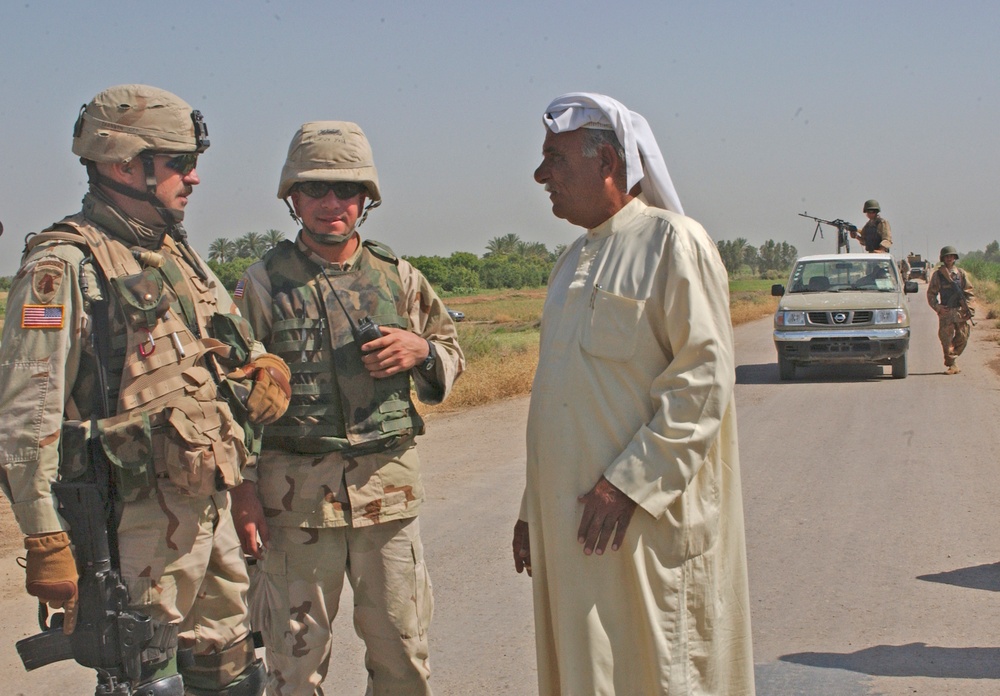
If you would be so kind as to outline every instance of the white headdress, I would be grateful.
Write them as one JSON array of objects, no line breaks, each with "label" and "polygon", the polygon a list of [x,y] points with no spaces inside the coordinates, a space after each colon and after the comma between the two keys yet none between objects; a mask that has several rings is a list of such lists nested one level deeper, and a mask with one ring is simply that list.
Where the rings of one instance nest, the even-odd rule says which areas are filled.
[{"label": "white headdress", "polygon": [[636,183],[641,182],[641,189],[649,204],[683,214],[682,207],[657,143],[645,118],[629,109],[611,97],[594,93],[577,92],[563,95],[551,101],[542,119],[546,127],[554,133],[559,133],[584,128],[593,128],[614,130],[626,153],[627,189],[631,190]]}]

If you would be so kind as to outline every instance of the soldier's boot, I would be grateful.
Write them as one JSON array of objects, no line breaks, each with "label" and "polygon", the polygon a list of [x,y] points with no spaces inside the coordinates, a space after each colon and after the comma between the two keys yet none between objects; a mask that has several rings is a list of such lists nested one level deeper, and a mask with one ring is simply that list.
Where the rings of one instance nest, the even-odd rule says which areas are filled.
[{"label": "soldier's boot", "polygon": [[952,363],[945,372],[947,374],[952,375],[960,373],[961,369],[956,364]]},{"label": "soldier's boot", "polygon": [[178,651],[178,665],[183,676],[187,696],[262,696],[267,682],[267,671],[262,660],[255,658],[252,638],[249,636],[238,643],[216,654],[204,655],[194,655],[189,651]]}]

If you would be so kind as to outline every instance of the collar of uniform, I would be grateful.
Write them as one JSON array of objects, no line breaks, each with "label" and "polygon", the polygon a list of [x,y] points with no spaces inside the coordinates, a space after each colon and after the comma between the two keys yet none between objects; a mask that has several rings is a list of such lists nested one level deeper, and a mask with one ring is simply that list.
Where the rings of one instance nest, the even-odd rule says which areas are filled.
[{"label": "collar of uniform", "polygon": [[85,196],[83,202],[83,211],[85,216],[112,235],[130,246],[139,246],[144,248],[154,250],[159,248],[165,235],[166,226],[152,226],[145,224],[126,214],[117,207],[102,193],[98,190],[91,189]]},{"label": "collar of uniform", "polygon": [[355,253],[344,263],[331,262],[318,255],[303,243],[303,231],[300,229],[295,241],[297,248],[309,259],[321,267],[329,268],[341,272],[347,271],[356,266],[362,252],[363,244],[359,243]]}]

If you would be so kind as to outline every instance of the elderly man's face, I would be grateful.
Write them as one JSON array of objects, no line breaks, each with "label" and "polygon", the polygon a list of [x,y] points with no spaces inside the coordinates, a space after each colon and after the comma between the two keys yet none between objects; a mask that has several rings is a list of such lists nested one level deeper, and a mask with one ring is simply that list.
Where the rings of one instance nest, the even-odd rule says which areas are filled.
[{"label": "elderly man's face", "polygon": [[600,157],[587,158],[583,155],[582,148],[584,133],[582,129],[556,134],[548,130],[543,145],[543,160],[534,173],[534,179],[545,187],[550,196],[553,214],[575,225],[593,229],[608,218]]}]

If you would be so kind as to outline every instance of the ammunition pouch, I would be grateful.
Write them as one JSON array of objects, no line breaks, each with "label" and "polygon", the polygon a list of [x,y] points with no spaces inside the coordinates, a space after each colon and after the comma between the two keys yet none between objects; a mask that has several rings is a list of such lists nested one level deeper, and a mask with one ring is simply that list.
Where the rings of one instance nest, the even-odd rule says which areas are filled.
[{"label": "ammunition pouch", "polygon": [[[236,421],[228,405],[219,399],[202,400],[194,396],[181,396],[173,399],[159,412],[136,411],[96,421],[95,437],[113,468],[116,494],[124,503],[150,498],[160,478],[167,478],[182,492],[190,496],[203,497],[234,487],[243,481],[241,471],[247,460],[247,449],[244,443],[244,430]],[[61,465],[63,475],[74,480],[86,472],[86,447],[71,443],[85,442],[89,424],[67,421],[64,427],[63,455]]]},{"label": "ammunition pouch", "polygon": [[253,341],[253,331],[248,321],[239,315],[223,313],[216,313],[211,316],[212,336],[230,348],[229,355],[222,360],[228,367],[233,368],[245,365],[250,359]]},{"label": "ammunition pouch", "polygon": [[133,327],[143,329],[152,329],[169,310],[172,302],[176,300],[176,296],[169,287],[165,287],[162,276],[156,269],[147,268],[136,274],[111,278],[112,285],[122,302],[122,308],[128,322]]}]

